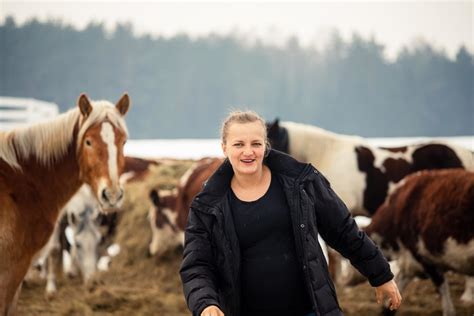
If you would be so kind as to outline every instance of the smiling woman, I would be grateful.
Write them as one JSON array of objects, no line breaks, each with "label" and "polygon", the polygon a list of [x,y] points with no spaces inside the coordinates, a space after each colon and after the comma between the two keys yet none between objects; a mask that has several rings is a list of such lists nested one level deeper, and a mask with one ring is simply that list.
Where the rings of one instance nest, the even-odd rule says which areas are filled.
[{"label": "smiling woman", "polygon": [[265,123],[256,113],[250,112],[233,112],[224,123],[222,129],[222,149],[224,154],[231,164],[236,175],[232,180],[231,185],[234,192],[245,200],[258,198],[261,195],[268,189],[270,177],[270,171],[263,163],[264,158],[269,149],[266,132]]},{"label": "smiling woman", "polygon": [[318,240],[318,233],[334,248],[350,259],[375,288],[377,301],[381,303],[388,295],[390,309],[397,309],[402,301],[387,262],[380,252],[364,233],[360,232],[345,206],[333,191],[325,178],[311,164],[304,164],[283,153],[269,149],[264,120],[254,112],[232,112],[222,126],[222,147],[226,160],[211,177],[191,205],[185,236],[184,256],[180,272],[189,309],[197,316],[225,316],[342,315]]}]

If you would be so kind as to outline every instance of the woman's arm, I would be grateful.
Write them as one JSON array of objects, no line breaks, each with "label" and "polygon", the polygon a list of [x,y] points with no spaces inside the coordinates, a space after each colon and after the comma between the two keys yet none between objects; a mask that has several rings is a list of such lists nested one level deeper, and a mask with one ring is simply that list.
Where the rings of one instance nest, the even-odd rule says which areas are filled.
[{"label": "woman's arm", "polygon": [[194,316],[200,316],[205,308],[212,305],[219,306],[218,297],[216,286],[216,270],[211,245],[210,233],[207,228],[211,225],[205,225],[205,220],[210,221],[212,217],[204,215],[203,219],[191,208],[189,213],[188,222],[185,232],[185,242],[183,255],[183,259],[180,271],[185,297],[189,308],[193,313]]},{"label": "woman's arm", "polygon": [[314,183],[315,195],[315,208],[318,230],[324,240],[333,248],[350,260],[351,264],[367,278],[372,286],[377,287],[393,279],[393,275],[391,271],[388,263],[380,251],[364,232],[360,231],[357,225],[343,202],[332,189],[329,183],[323,175],[318,174]]}]

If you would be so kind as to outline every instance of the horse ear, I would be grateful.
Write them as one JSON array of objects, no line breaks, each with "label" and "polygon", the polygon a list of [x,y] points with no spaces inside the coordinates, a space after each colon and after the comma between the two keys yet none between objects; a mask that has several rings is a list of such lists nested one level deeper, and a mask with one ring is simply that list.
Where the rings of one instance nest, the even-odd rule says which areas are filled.
[{"label": "horse ear", "polygon": [[72,225],[75,225],[77,221],[75,214],[71,212],[67,212],[67,215],[68,223]]},{"label": "horse ear", "polygon": [[78,100],[77,104],[80,110],[80,111],[84,117],[88,117],[92,110],[92,106],[87,96],[83,93],[84,94],[81,94]]},{"label": "horse ear", "polygon": [[124,93],[124,94],[117,103],[116,106],[116,108],[123,117],[127,112],[129,108],[130,104],[130,99],[127,93]]},{"label": "horse ear", "polygon": [[269,135],[272,135],[273,133],[277,133],[279,129],[279,118],[276,118],[273,122],[269,123],[268,132]]}]

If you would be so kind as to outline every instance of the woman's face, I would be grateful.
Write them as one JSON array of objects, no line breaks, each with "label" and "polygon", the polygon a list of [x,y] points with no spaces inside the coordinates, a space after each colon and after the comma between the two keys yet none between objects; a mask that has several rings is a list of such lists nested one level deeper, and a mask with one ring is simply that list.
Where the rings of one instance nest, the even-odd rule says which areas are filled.
[{"label": "woman's face", "polygon": [[228,131],[226,144],[221,144],[225,155],[229,159],[235,174],[247,175],[258,174],[262,169],[265,152],[265,148],[264,127],[258,122],[253,122],[249,123],[233,123],[229,126]]}]

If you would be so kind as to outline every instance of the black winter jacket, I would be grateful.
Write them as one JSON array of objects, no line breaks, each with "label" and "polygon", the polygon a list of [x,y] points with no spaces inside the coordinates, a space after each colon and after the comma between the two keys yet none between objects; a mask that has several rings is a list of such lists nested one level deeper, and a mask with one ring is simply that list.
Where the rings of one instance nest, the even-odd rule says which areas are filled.
[{"label": "black winter jacket", "polygon": [[[311,164],[304,164],[281,152],[271,150],[264,163],[271,169],[272,176],[280,181],[289,204],[297,254],[304,275],[306,288],[317,316],[329,316],[342,315],[336,296],[335,289],[328,272],[327,265],[317,238],[318,232],[326,242],[350,261],[369,281],[372,286],[379,286],[393,278],[388,263],[373,242],[359,229],[343,203],[330,187],[329,182]],[[230,163],[226,160],[210,178],[192,203],[185,233],[185,242],[182,266],[180,272],[187,304],[194,316],[199,316],[205,307],[216,304],[227,316],[240,316],[240,251],[228,198],[233,171]]]}]

